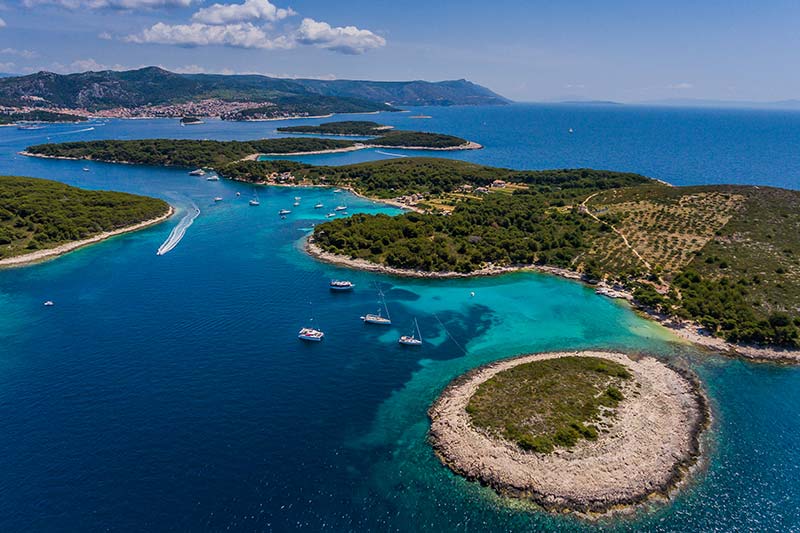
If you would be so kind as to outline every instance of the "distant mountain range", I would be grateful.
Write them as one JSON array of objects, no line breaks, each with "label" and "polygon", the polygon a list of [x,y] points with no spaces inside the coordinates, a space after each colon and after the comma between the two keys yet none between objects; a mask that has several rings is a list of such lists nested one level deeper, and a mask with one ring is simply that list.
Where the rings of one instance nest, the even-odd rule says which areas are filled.
[{"label": "distant mountain range", "polygon": [[284,99],[298,99],[311,100],[318,97],[335,106],[338,98],[349,108],[359,105],[367,110],[385,110],[388,106],[437,105],[487,105],[506,104],[510,101],[486,88],[464,80],[433,82],[422,81],[390,82],[341,80],[286,79],[255,75],[177,74],[154,66],[136,70],[89,72],[62,75],[49,72],[39,72],[31,75],[0,78],[0,104],[9,106],[28,105],[35,101],[45,105],[75,109],[101,110],[121,107],[130,108],[148,105],[160,105],[215,98],[228,101],[259,102],[279,102]]}]

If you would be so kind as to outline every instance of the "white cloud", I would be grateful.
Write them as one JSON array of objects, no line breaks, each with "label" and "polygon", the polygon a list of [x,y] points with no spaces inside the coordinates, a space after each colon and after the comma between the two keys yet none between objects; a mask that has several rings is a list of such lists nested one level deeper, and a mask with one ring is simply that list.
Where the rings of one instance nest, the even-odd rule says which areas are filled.
[{"label": "white cloud", "polygon": [[70,9],[101,9],[105,8],[124,9],[157,8],[180,7],[188,7],[196,0],[23,0],[23,5],[27,7],[35,7],[41,5],[52,5]]},{"label": "white cloud", "polygon": [[285,35],[271,38],[260,28],[250,23],[219,25],[212,25],[197,23],[178,25],[170,25],[159,22],[137,34],[126,37],[126,41],[136,43],[168,44],[188,47],[218,45],[243,48],[278,49],[292,48],[293,44]]},{"label": "white cloud", "polygon": [[113,37],[110,32],[104,31],[99,34],[98,35],[97,37],[102,40],[111,40],[114,38]]},{"label": "white cloud", "polygon": [[695,86],[693,84],[686,82],[682,82],[678,83],[672,84],[666,86],[666,89],[677,90],[686,90],[691,89]]},{"label": "white cloud", "polygon": [[12,62],[0,62],[0,71],[7,72],[12,71],[15,69],[16,65]]},{"label": "white cloud", "polygon": [[4,55],[15,56],[27,59],[37,58],[39,55],[37,52],[25,49],[8,48],[0,49],[0,55]]},{"label": "white cloud", "polygon": [[192,17],[193,21],[209,24],[227,24],[259,19],[272,22],[284,19],[296,14],[291,8],[278,8],[267,0],[246,0],[241,4],[214,4],[209,7],[200,9]]},{"label": "white cloud", "polygon": [[368,50],[385,46],[386,42],[384,38],[368,30],[358,28],[354,26],[334,27],[325,22],[320,22],[310,18],[304,18],[295,35],[295,39],[302,44],[311,45],[346,54],[361,54]]}]

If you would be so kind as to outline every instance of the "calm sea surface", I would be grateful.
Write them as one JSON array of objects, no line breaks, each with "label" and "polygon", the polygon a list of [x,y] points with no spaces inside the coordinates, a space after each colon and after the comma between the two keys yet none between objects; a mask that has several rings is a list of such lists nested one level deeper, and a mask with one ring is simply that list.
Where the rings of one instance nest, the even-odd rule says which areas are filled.
[{"label": "calm sea surface", "polygon": [[[39,142],[117,138],[172,137],[239,139],[273,136],[280,122],[241,124],[212,121],[202,126],[180,127],[175,121],[159,120],[52,126],[38,132],[0,128],[0,173],[50,178],[83,187],[122,190],[163,197],[179,209],[169,223],[117,238],[33,267],[0,271],[0,531],[138,531],[155,530],[506,531],[603,529],[669,531],[800,530],[800,468],[796,450],[800,435],[800,368],[751,364],[698,352],[626,309],[578,284],[543,275],[515,274],[487,280],[416,281],[342,270],[310,260],[297,248],[301,239],[335,205],[346,203],[350,212],[398,212],[361,199],[323,189],[258,188],[261,207],[247,206],[256,189],[243,184],[189,177],[184,170],[23,158],[15,152]],[[630,518],[593,524],[537,512],[451,474],[437,461],[426,441],[428,405],[451,378],[484,362],[528,351],[603,348],[645,351],[695,370],[706,384],[714,409],[710,465],[670,506],[655,506]],[[486,145],[485,150],[443,155],[487,164],[519,168],[594,167],[639,172],[677,184],[744,183],[800,188],[800,113],[656,109],[621,107],[515,105],[501,108],[422,108],[409,113],[361,117],[401,127],[454,133]],[[202,211],[177,246],[163,257],[154,253],[193,204]],[[384,290],[394,326],[386,328],[364,326],[358,317],[377,308],[377,286]],[[316,163],[338,164],[397,156],[407,152],[371,151],[303,158]],[[303,345],[294,336],[312,318],[327,334],[321,344]],[[395,340],[409,331],[416,316],[426,343],[421,349],[402,349]],[[352,294],[331,294],[326,286],[331,277],[347,277],[358,285]],[[276,216],[282,207],[294,210],[285,221]],[[432,115],[432,119],[411,119],[417,113]]]}]

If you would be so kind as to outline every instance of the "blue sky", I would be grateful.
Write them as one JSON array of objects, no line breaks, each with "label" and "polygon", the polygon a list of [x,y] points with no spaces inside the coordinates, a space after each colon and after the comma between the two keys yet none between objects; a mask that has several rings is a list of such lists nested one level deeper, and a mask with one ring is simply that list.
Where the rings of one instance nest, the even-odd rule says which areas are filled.
[{"label": "blue sky", "polygon": [[150,64],[185,72],[262,73],[275,76],[397,80],[468,78],[513,99],[527,101],[585,98],[631,102],[672,98],[698,98],[765,101],[800,98],[800,2],[793,0],[744,1],[740,0],[604,1],[501,0],[490,2],[348,0],[0,0],[0,71],[26,73],[44,69],[59,72],[133,68]]}]

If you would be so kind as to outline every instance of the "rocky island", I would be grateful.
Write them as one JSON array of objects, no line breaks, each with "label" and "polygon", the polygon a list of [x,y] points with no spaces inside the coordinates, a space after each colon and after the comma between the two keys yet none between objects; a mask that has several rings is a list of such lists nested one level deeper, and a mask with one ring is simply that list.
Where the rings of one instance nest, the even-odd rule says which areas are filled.
[{"label": "rocky island", "polygon": [[653,357],[600,352],[534,354],[495,362],[473,370],[453,381],[430,408],[430,441],[442,462],[458,474],[494,488],[498,493],[531,501],[551,511],[573,511],[585,514],[604,513],[651,500],[655,497],[666,498],[682,483],[701,458],[702,445],[701,434],[710,421],[707,401],[697,381],[688,374],[671,368]]}]

